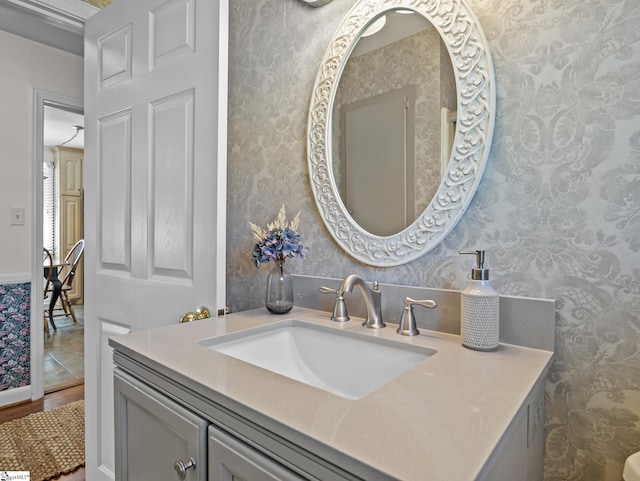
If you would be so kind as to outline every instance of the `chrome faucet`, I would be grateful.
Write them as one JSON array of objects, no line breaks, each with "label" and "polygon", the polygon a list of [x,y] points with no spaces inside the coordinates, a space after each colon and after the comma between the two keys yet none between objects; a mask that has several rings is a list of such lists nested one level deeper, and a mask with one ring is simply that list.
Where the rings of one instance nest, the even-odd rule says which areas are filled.
[{"label": "chrome faucet", "polygon": [[320,293],[327,294],[336,294],[336,297],[333,312],[331,318],[332,321],[338,322],[342,323],[350,320],[348,315],[343,293],[344,292],[334,289],[328,287],[322,286],[320,289]]},{"label": "chrome faucet", "polygon": [[378,283],[374,281],[373,287],[369,287],[363,279],[355,274],[352,274],[347,276],[337,290],[339,294],[346,292],[351,292],[354,286],[358,287],[364,299],[366,309],[367,313],[365,322],[363,324],[364,327],[377,329],[387,326],[383,321],[381,307],[381,293],[378,289]]},{"label": "chrome faucet", "polygon": [[413,306],[418,305],[427,308],[433,308],[437,307],[437,303],[432,300],[415,300],[409,297],[405,297],[404,302],[404,306],[399,326],[396,332],[399,334],[406,336],[412,336],[419,335],[419,332],[413,311]]}]

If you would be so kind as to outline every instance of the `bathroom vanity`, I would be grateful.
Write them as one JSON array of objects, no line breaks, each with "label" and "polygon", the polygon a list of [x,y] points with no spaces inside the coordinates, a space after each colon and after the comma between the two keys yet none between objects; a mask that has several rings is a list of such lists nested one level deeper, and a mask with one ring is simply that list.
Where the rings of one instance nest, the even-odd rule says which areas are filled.
[{"label": "bathroom vanity", "polygon": [[[363,328],[359,319],[340,324],[329,321],[329,313],[296,307],[286,316],[272,316],[264,308],[111,338],[115,361],[116,479],[136,481],[166,479],[211,480],[374,480],[381,479],[478,481],[542,480],[544,399],[544,378],[554,354],[550,351],[503,344],[494,352],[476,352],[462,347],[459,336],[424,330],[416,337],[398,336],[394,323],[378,330]],[[339,356],[343,338],[365,342],[374,349],[397,349],[416,353],[423,357],[393,374],[371,392],[333,391],[291,378],[296,374],[280,374],[242,359],[238,351],[223,353],[222,346],[240,340],[250,354],[261,349],[243,341],[252,333],[269,332],[275,326],[308,326],[336,341],[336,349],[324,353],[330,378],[342,371],[340,364],[330,365]],[[370,382],[380,367],[357,374],[347,372],[351,362],[348,357],[340,361],[353,384]],[[317,357],[312,344],[301,353]]]}]

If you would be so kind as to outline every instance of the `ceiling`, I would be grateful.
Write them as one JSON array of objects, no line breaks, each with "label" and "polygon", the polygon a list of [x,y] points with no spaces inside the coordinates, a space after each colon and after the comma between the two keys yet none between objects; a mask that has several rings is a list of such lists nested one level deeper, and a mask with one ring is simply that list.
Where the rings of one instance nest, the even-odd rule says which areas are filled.
[{"label": "ceiling", "polygon": [[[67,147],[72,147],[82,149],[84,148],[84,129],[76,129],[76,126],[84,127],[84,116],[80,114],[53,107],[45,106],[44,111],[44,126],[43,139],[45,148],[63,144]],[[71,140],[70,139],[77,133],[79,134]]]},{"label": "ceiling", "polygon": [[100,9],[80,0],[0,0],[0,29],[13,34],[81,56],[83,55],[84,41],[84,21]]}]

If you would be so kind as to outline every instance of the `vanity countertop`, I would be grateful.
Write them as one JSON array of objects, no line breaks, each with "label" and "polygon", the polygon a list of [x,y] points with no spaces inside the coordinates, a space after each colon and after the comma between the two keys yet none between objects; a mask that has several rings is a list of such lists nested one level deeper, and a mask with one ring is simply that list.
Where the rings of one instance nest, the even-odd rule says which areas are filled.
[{"label": "vanity countertop", "polygon": [[[307,446],[321,458],[331,460],[366,479],[439,480],[471,481],[477,477],[534,387],[545,375],[552,361],[553,352],[504,344],[492,352],[472,351],[461,346],[459,336],[424,330],[417,336],[409,338],[396,334],[396,325],[390,324],[385,329],[375,330],[363,328],[357,318],[343,324],[331,322],[328,313],[295,307],[290,313],[278,316],[269,314],[265,308],[241,312],[221,317],[168,326],[112,338],[110,344],[117,352],[169,378],[174,382],[296,444]],[[227,356],[200,345],[198,341],[285,319],[297,319],[326,326],[423,346],[436,350],[436,354],[360,400],[349,400]]]}]

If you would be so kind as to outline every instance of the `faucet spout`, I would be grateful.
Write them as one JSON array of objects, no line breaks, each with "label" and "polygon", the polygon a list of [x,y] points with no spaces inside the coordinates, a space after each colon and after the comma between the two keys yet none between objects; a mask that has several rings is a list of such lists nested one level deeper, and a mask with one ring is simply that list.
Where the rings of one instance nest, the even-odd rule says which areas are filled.
[{"label": "faucet spout", "polygon": [[363,326],[369,328],[382,328],[386,326],[382,318],[381,303],[381,293],[378,289],[377,281],[370,287],[362,278],[354,274],[346,276],[338,290],[339,293],[352,292],[353,287],[357,287],[362,295],[364,300],[367,314]]}]

